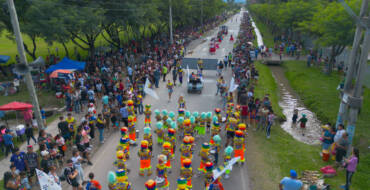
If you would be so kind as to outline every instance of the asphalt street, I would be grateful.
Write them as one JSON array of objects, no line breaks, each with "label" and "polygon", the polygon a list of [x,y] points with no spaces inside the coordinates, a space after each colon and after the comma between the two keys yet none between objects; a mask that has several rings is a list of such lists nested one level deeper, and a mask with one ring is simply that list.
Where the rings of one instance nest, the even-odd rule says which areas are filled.
[{"label": "asphalt street", "polygon": [[[160,98],[159,101],[151,97],[145,97],[144,104],[152,104],[152,126],[155,127],[154,109],[164,109],[177,113],[178,107],[177,100],[180,95],[184,96],[189,111],[194,112],[194,111],[203,112],[213,111],[216,107],[221,107],[221,96],[215,96],[216,88],[216,71],[204,71],[204,88],[201,94],[187,94],[186,76],[184,76],[184,84],[181,86],[177,85],[174,89],[171,102],[168,99],[166,84],[162,82],[159,89],[154,89]],[[89,172],[94,172],[96,180],[100,181],[104,189],[108,189],[107,184],[107,175],[109,171],[115,171],[114,163],[116,156],[116,147],[119,141],[120,135],[119,131],[111,135],[93,156],[92,161],[94,164],[85,168],[85,173],[86,179]],[[233,42],[228,41],[231,33],[235,40],[239,30],[241,15],[237,14],[230,19],[225,24],[229,29],[229,34],[222,42],[214,55],[210,55],[208,51],[209,45],[209,40],[216,35],[217,30],[214,30],[208,34],[202,42],[193,49],[188,49],[189,54],[185,57],[202,58],[212,58],[221,59],[233,50]],[[134,190],[145,190],[144,183],[149,179],[155,179],[155,167],[157,163],[157,157],[163,149],[156,143],[156,135],[152,129],[153,139],[153,152],[154,156],[151,162],[153,175],[143,177],[138,175],[139,171],[139,160],[137,154],[139,146],[130,148],[130,158],[127,162],[127,167],[131,170],[128,175],[128,179],[132,184]],[[245,165],[234,167],[230,178],[226,180],[221,180],[226,190],[251,190],[248,176],[246,164],[249,164],[247,159]],[[182,140],[177,139],[177,148],[174,160],[171,161],[172,169],[168,179],[170,182],[170,190],[175,190],[177,185],[176,181],[179,176],[180,170],[180,153],[178,149]],[[195,174],[200,163],[200,158],[198,154],[201,144],[206,141],[208,142],[210,138],[208,134],[205,138],[196,138],[196,148],[194,153],[192,166]],[[193,177],[193,190],[199,190],[204,189],[204,180],[203,176]],[[138,115],[138,122],[136,126],[140,131],[138,142],[142,141],[144,122],[144,115]],[[229,84],[231,76],[231,70],[224,70],[223,74]],[[222,142],[226,142],[225,134],[221,134]],[[220,154],[219,163],[223,162],[222,154]],[[172,79],[172,76],[167,76],[167,79]]]}]

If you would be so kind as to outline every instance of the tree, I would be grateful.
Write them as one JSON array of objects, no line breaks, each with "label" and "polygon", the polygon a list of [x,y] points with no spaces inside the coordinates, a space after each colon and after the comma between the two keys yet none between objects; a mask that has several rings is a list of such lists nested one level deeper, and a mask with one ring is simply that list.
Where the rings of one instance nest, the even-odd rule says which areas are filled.
[{"label": "tree", "polygon": [[[322,46],[331,48],[331,51],[329,61],[328,74],[332,71],[335,61],[335,57],[341,54],[346,47],[352,44],[355,28],[355,23],[353,20],[339,3],[334,2],[327,5],[329,6],[324,7],[321,5],[319,10],[315,13],[311,20],[303,22],[300,25],[305,31],[316,38],[316,43]],[[349,5],[355,10],[359,12],[360,0],[350,1]]]},{"label": "tree", "polygon": [[[33,21],[38,18],[36,16],[36,18],[31,16],[29,11],[32,4],[28,1],[14,1],[15,4],[20,25],[22,33],[27,35],[31,40],[32,44],[27,44],[23,42],[26,53],[32,57],[32,58],[36,60],[37,40],[40,36],[39,30],[34,28],[34,24]],[[7,4],[5,0],[0,0],[0,5],[2,5],[2,7],[3,11],[0,11],[0,23],[2,23],[3,28],[5,28],[9,33],[13,34],[13,28],[11,22]],[[12,40],[16,40],[15,39],[14,35],[8,35],[7,37]]]}]

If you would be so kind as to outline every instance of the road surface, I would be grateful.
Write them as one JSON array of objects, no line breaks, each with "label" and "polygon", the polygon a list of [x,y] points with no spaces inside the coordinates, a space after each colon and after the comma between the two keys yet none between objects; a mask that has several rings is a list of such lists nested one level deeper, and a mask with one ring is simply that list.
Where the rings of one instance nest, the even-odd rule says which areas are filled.
[{"label": "road surface", "polygon": [[[212,111],[217,107],[221,107],[221,97],[215,96],[216,88],[216,71],[204,71],[204,88],[202,94],[187,94],[186,83],[181,86],[175,87],[172,97],[172,101],[168,102],[168,95],[165,83],[161,83],[159,88],[155,90],[161,100],[156,100],[151,97],[146,97],[143,104],[152,104],[152,112],[156,109],[160,110],[165,109],[169,111],[173,111],[177,114],[178,107],[177,100],[180,95],[183,95],[186,101],[187,107],[191,112],[198,111],[198,113]],[[94,155],[92,159],[93,166],[86,166],[85,171],[86,180],[89,172],[94,172],[97,180],[101,182],[103,189],[107,189],[107,172],[116,170],[112,163],[114,162],[116,153],[116,147],[119,141],[120,133],[118,132],[110,136]],[[209,55],[208,50],[209,41],[201,43],[192,50],[187,51],[192,53],[185,56],[187,57],[216,58],[221,59],[233,49],[233,43],[229,41],[230,33],[236,38],[239,28],[241,15],[237,14],[225,23],[229,29],[229,35],[224,39],[215,55]],[[130,148],[130,160],[127,161],[127,167],[131,169],[127,179],[132,183],[135,190],[145,190],[144,183],[149,179],[154,179],[155,175],[155,167],[157,163],[157,156],[162,149],[156,142],[156,136],[153,131],[153,152],[155,156],[151,162],[153,173],[150,177],[147,176],[143,177],[138,175],[139,171],[139,160],[137,154],[139,146]],[[246,165],[235,167],[231,174],[231,178],[227,180],[222,180],[225,189],[240,190],[251,190]],[[170,190],[175,190],[177,185],[176,181],[179,176],[180,170],[180,152],[176,149],[175,159],[171,161],[172,169],[169,175]],[[199,167],[200,159],[197,155],[200,149],[201,142],[209,141],[209,136],[203,138],[196,138],[196,147],[194,154],[192,166],[194,173],[197,173],[197,168]],[[198,190],[203,189],[204,179],[202,175],[198,177],[193,177],[192,181],[194,190]],[[144,118],[141,114],[138,118],[138,122],[137,126],[140,131],[139,143],[142,139],[143,123]],[[231,70],[226,70],[224,74],[228,82],[230,80]],[[217,30],[213,30],[206,39],[216,35]],[[180,147],[181,140],[177,139],[177,148]],[[220,154],[219,163],[222,163],[222,154]],[[221,135],[222,140],[226,140],[225,135]],[[172,79],[172,76],[167,76],[167,79]],[[184,81],[188,80],[184,75]],[[155,121],[153,113],[152,121]],[[155,122],[151,123],[155,127]]]}]

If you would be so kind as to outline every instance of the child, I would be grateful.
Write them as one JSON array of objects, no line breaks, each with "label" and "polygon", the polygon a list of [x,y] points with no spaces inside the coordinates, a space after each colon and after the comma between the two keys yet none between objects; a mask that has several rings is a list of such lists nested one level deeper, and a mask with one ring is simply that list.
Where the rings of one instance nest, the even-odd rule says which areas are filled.
[{"label": "child", "polygon": [[292,118],[292,122],[293,126],[295,126],[297,122],[298,116],[298,109],[294,109],[293,115]]},{"label": "child", "polygon": [[29,181],[28,179],[25,171],[21,171],[23,172],[20,172],[21,184],[20,189],[29,190],[31,190],[31,185],[30,187]]},{"label": "child", "polygon": [[307,119],[305,114],[302,114],[302,118],[300,118],[298,122],[300,123],[300,127],[302,131],[302,136],[304,136],[304,129],[306,128],[306,124],[308,120],[309,119]]},{"label": "child", "polygon": [[101,190],[102,188],[100,184],[97,180],[94,180],[94,173],[90,172],[89,175],[90,182],[89,180],[86,186],[86,190]]}]

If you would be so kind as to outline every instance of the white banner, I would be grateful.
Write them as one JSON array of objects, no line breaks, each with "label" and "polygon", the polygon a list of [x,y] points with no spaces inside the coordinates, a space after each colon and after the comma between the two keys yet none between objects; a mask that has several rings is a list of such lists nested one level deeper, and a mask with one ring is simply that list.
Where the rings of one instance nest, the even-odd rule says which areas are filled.
[{"label": "white banner", "polygon": [[150,83],[148,79],[147,77],[144,88],[144,92],[149,95],[158,100],[159,100],[159,98],[157,94],[153,89],[149,88],[149,83]]},{"label": "white banner", "polygon": [[230,92],[236,91],[235,90],[239,87],[237,86],[239,85],[235,84],[235,80],[234,77],[232,77],[230,83],[229,93]]},{"label": "white banner", "polygon": [[53,178],[42,171],[37,169],[36,170],[36,171],[41,190],[62,190],[62,187],[58,184],[55,182]]}]

